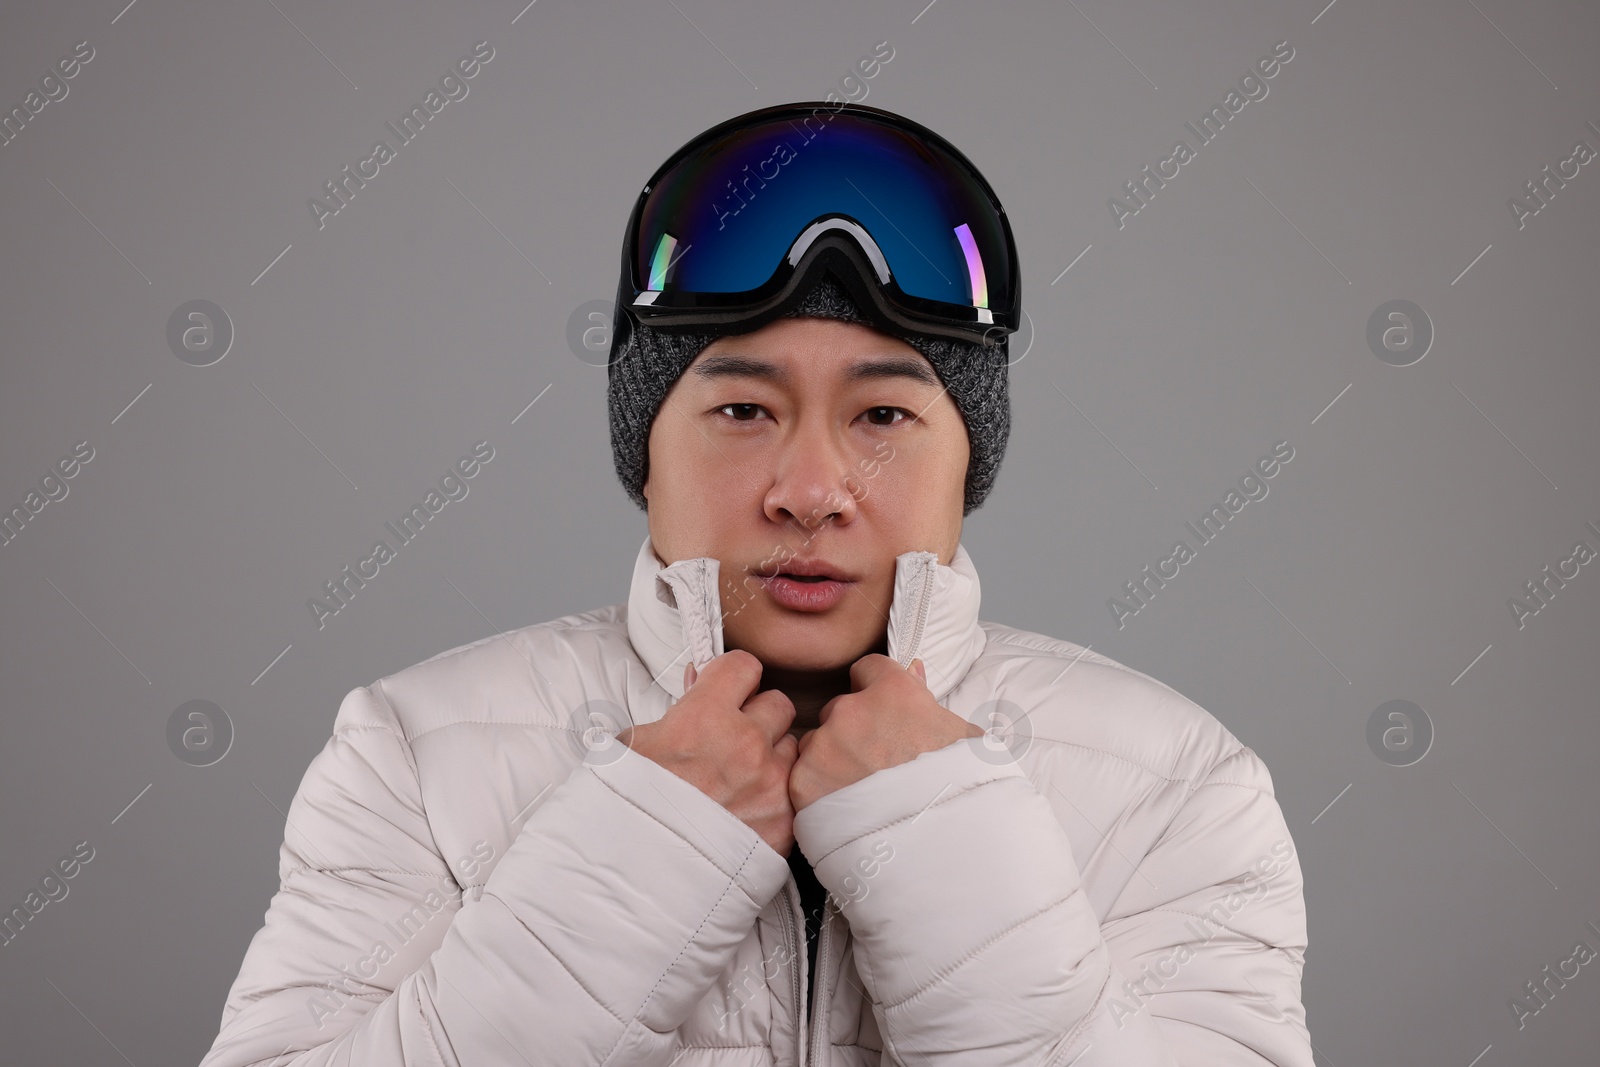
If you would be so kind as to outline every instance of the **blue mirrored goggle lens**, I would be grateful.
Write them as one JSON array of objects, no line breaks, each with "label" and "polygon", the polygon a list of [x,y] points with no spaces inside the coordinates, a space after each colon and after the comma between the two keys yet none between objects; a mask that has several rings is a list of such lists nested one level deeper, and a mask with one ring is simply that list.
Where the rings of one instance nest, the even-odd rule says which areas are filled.
[{"label": "blue mirrored goggle lens", "polygon": [[854,114],[823,109],[800,120],[767,122],[726,135],[675,164],[651,189],[641,210],[635,248],[634,273],[642,288],[667,292],[740,293],[766,283],[803,229],[821,216],[840,214],[856,220],[877,243],[897,284],[906,295],[968,307],[1005,307],[1012,283],[1005,234],[988,194],[954,158],[911,134]]}]

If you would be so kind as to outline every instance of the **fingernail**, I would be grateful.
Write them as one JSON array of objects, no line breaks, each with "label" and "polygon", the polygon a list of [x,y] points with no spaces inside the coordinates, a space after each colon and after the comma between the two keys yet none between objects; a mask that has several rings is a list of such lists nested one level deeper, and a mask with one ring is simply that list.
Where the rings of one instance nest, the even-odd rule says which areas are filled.
[{"label": "fingernail", "polygon": [[691,662],[686,664],[684,676],[684,689],[686,690],[693,686],[697,678],[697,672],[694,664]]}]

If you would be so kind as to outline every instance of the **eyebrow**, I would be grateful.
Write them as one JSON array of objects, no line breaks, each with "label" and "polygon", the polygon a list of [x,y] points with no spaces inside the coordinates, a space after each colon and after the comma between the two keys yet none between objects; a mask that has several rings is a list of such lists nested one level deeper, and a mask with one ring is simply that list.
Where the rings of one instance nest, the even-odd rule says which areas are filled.
[{"label": "eyebrow", "polygon": [[[746,356],[730,355],[714,355],[697,362],[692,369],[697,376],[707,379],[727,377],[749,377],[770,381],[779,385],[787,384],[790,377],[786,369],[772,363]],[[903,377],[936,387],[942,384],[924,362],[907,357],[887,357],[860,361],[851,366],[846,376],[848,381]]]}]

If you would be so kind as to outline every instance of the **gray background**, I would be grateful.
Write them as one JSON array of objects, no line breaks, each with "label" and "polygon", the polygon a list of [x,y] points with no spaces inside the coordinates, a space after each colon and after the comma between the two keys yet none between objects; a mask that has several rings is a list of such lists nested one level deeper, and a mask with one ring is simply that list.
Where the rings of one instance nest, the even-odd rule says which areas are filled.
[{"label": "gray background", "polygon": [[[645,521],[615,483],[604,415],[604,371],[576,357],[565,336],[574,309],[614,295],[621,231],[637,189],[669,151],[714,122],[763,105],[823,97],[881,39],[895,49],[863,98],[943,132],[988,174],[1015,222],[1035,343],[1013,368],[1014,433],[996,491],[963,535],[984,580],[985,617],[1075,640],[1164,680],[1209,710],[1268,762],[1306,874],[1310,940],[1303,996],[1322,1065],[1593,1063],[1600,976],[1591,964],[1519,1032],[1507,1002],[1600,922],[1596,693],[1600,566],[1590,564],[1520,630],[1506,602],[1599,524],[1594,316],[1600,161],[1590,164],[1519,230],[1507,201],[1581,139],[1600,149],[1600,13],[1591,5],[1493,0],[978,5],[963,0],[761,5],[723,0],[426,4],[114,1],[6,8],[0,40],[0,104],[10,109],[81,39],[96,55],[0,155],[0,505],[9,510],[81,439],[96,456],[1,554],[0,910],[9,910],[79,840],[96,856],[0,956],[5,1060],[92,1065],[198,1062],[215,1034],[225,993],[273,892],[285,811],[345,692],[457,643],[622,599]],[[497,456],[401,555],[320,630],[306,604],[482,438]],[[307,204],[482,39],[496,51],[469,88],[319,231]],[[1106,603],[1282,439],[1295,459],[1121,630]],[[1296,51],[1268,87],[1120,230],[1106,205],[1282,39]],[[168,316],[191,298],[219,303],[238,333],[226,358],[203,369],[178,360],[165,341]],[[1380,361],[1365,341],[1367,317],[1393,298],[1419,303],[1437,330],[1427,357],[1403,369]],[[199,698],[222,706],[237,734],[220,763],[186,766],[165,741],[173,709]],[[1425,759],[1401,768],[1382,761],[1365,739],[1373,709],[1395,698],[1416,702],[1436,731]]]}]

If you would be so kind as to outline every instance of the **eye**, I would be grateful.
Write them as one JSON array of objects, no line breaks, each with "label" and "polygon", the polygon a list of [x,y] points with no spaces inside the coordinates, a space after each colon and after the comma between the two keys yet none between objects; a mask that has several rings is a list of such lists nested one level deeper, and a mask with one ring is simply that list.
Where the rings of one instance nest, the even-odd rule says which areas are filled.
[{"label": "eye", "polygon": [[[904,409],[890,406],[877,406],[868,409],[863,413],[871,424],[881,426],[891,426],[912,417],[910,413]],[[904,418],[895,418],[896,414]]]},{"label": "eye", "polygon": [[752,421],[758,412],[763,410],[759,405],[752,403],[732,403],[723,405],[714,410],[718,412],[733,412],[730,416],[735,421]]}]

